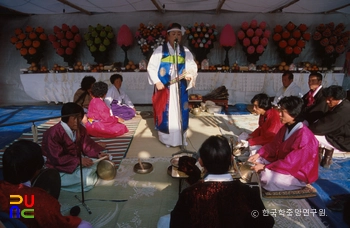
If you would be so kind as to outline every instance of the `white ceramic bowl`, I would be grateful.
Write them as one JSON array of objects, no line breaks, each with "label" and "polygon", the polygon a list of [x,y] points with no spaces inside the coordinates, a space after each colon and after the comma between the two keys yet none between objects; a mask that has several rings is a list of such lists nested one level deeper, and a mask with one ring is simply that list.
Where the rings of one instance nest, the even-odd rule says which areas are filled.
[{"label": "white ceramic bowl", "polygon": [[223,106],[211,105],[209,106],[207,106],[207,112],[210,113],[218,113],[216,114],[221,113],[222,107]]}]

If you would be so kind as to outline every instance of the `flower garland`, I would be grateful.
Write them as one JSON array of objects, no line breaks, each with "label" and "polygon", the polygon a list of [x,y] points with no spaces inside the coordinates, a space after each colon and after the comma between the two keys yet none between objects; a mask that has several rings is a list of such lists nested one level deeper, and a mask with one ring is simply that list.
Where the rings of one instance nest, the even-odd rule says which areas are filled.
[{"label": "flower garland", "polygon": [[192,26],[193,25],[188,25],[186,29],[186,34],[188,35],[187,39],[189,40],[189,47],[194,54],[195,54],[196,58],[197,61],[201,62],[202,60],[207,58],[207,54],[209,54],[210,50],[214,47],[214,43],[217,39],[217,35],[218,33],[215,25],[211,25],[202,23],[198,24],[197,22]]},{"label": "flower garland", "polygon": [[166,39],[166,35],[167,33],[162,23],[155,25],[151,22],[149,22],[148,26],[142,23],[140,24],[138,29],[135,34],[135,38],[138,40],[138,44],[140,47],[142,54],[149,59],[155,49],[159,46],[163,45]]},{"label": "flower garland", "polygon": [[344,33],[345,28],[344,23],[339,23],[336,27],[332,21],[331,23],[327,24],[321,24],[316,27],[316,30],[313,35],[313,39],[316,47],[316,51],[321,58],[322,62],[322,66],[325,66],[329,68],[335,63],[337,57],[344,52],[350,38],[350,31],[345,31]]},{"label": "flower garland", "polygon": [[306,32],[308,28],[305,24],[301,24],[297,27],[294,23],[290,21],[284,28],[280,25],[275,25],[273,39],[278,48],[279,54],[283,61],[285,61],[287,65],[291,64],[295,58],[299,56],[306,44],[306,42],[310,40],[311,34]]},{"label": "flower garland", "polygon": [[79,31],[78,27],[74,25],[70,27],[66,24],[62,24],[62,27],[54,26],[53,30],[55,34],[50,34],[48,38],[49,38],[49,40],[52,44],[54,49],[55,49],[57,54],[63,57],[65,62],[67,62],[69,66],[73,66],[73,65],[75,61],[75,56],[78,44],[81,42],[82,38],[79,33]]},{"label": "flower garland", "polygon": [[37,64],[43,56],[43,49],[44,43],[47,39],[47,35],[44,33],[44,29],[41,27],[34,28],[30,26],[26,26],[25,30],[23,32],[23,30],[19,28],[15,29],[15,36],[12,36],[10,40],[12,44],[14,44],[15,45],[17,50],[20,50],[20,54],[26,59],[28,64],[36,63]]},{"label": "flower garland", "polygon": [[243,22],[241,26],[241,30],[237,32],[237,36],[240,43],[243,47],[243,51],[246,53],[248,62],[253,63],[255,64],[259,59],[260,57],[264,52],[268,44],[269,38],[271,34],[270,30],[266,29],[266,22],[262,21],[259,25],[257,21],[258,20],[253,20],[249,23],[247,22]]}]

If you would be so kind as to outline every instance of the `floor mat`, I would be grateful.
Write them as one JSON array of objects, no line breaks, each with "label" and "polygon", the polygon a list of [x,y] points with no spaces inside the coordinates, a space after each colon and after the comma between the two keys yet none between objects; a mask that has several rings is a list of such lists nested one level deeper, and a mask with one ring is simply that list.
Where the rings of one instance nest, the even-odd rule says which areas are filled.
[{"label": "floor mat", "polygon": [[[129,130],[129,132],[121,136],[115,138],[109,139],[102,138],[96,137],[90,137],[97,142],[103,142],[107,144],[106,148],[113,157],[112,161],[116,164],[117,169],[121,161],[125,156],[131,143],[133,136],[138,125],[142,117],[138,115],[130,120],[123,122]],[[41,144],[43,134],[47,129],[56,124],[60,121],[60,118],[54,118],[56,119],[51,119],[46,122],[41,124],[37,126],[38,134],[38,139],[37,143]],[[20,137],[13,139],[11,142],[18,139],[22,139],[33,140],[33,135],[31,131],[26,133],[21,134]],[[7,146],[0,150],[0,159],[3,153]],[[2,168],[2,159],[0,161],[0,168]]]},{"label": "floor mat", "polygon": [[350,158],[333,158],[333,163],[330,167],[330,169],[326,169],[322,167],[319,168],[319,178],[316,182],[312,184],[317,190],[319,196],[312,198],[308,199],[309,203],[315,208],[325,210],[326,216],[322,218],[326,224],[328,224],[332,227],[348,227],[344,222],[342,218],[343,213],[330,210],[327,207],[328,204],[332,202],[330,196],[340,194],[350,194]]},{"label": "floor mat", "polygon": [[[29,105],[31,106],[12,106],[0,107],[0,125],[7,125],[15,123],[24,122],[28,122],[26,123],[7,126],[0,126],[0,148],[4,147],[13,141],[17,138],[20,137],[23,132],[27,132],[31,131],[31,126],[33,125],[32,120],[35,120],[60,116],[61,112],[62,105],[47,105],[35,106]],[[43,120],[35,121],[35,124],[38,125],[47,121],[47,120]]]}]

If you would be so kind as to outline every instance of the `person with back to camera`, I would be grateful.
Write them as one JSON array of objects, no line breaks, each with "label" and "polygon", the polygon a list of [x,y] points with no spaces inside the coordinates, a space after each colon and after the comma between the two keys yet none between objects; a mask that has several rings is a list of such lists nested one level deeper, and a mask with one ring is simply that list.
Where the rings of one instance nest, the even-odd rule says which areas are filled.
[{"label": "person with back to camera", "polygon": [[304,95],[302,99],[303,99],[304,103],[303,110],[303,116],[305,120],[307,123],[303,122],[308,126],[313,123],[321,117],[328,111],[328,107],[322,92],[324,90],[322,86],[322,74],[314,72],[309,75],[309,77],[308,84],[310,89],[309,92]]},{"label": "person with back to camera", "polygon": [[[44,161],[40,146],[33,142],[25,140],[20,140],[15,142],[9,147],[5,151],[2,158],[3,164],[3,169],[4,181],[0,181],[0,211],[9,213],[11,205],[10,204],[10,195],[30,196],[34,195],[33,207],[35,216],[31,219],[18,218],[28,227],[34,228],[37,227],[43,227],[88,228],[92,227],[90,223],[75,216],[62,216],[60,209],[60,204],[57,199],[52,196],[45,190],[37,187],[31,187],[31,181],[40,171],[44,165]],[[27,207],[23,203],[18,205],[21,210]]]},{"label": "person with back to camera", "polygon": [[204,178],[182,191],[176,204],[171,214],[161,217],[158,223],[158,227],[169,227],[169,219],[170,221],[170,227],[199,227],[203,228],[222,227],[273,227],[274,223],[273,217],[262,212],[266,209],[260,197],[258,188],[254,189],[242,183],[238,179],[234,180],[228,172],[233,159],[231,152],[231,148],[226,138],[222,136],[211,136],[204,141],[199,150],[199,163],[203,166],[206,171]]},{"label": "person with back to camera", "polygon": [[253,109],[255,113],[259,115],[259,127],[252,132],[248,137],[249,146],[254,146],[255,149],[259,149],[262,146],[272,141],[279,130],[283,125],[280,120],[279,112],[272,107],[271,103],[267,94],[262,93],[256,95],[250,100],[253,105]]},{"label": "person with back to camera", "polygon": [[76,103],[82,107],[83,107],[85,113],[87,112],[89,104],[92,99],[91,92],[92,85],[96,82],[96,79],[92,76],[86,76],[82,79],[81,84],[81,88],[80,88],[76,91],[74,95],[73,102]]},{"label": "person with back to camera", "polygon": [[[186,130],[188,129],[189,119],[188,94],[188,89],[194,87],[197,75],[197,65],[193,58],[192,53],[185,47],[180,44],[182,36],[186,30],[178,23],[173,23],[168,27],[167,34],[167,38],[168,42],[157,48],[153,53],[148,64],[147,70],[149,74],[149,83],[154,85],[154,93],[152,99],[154,114],[155,127],[158,132],[159,141],[166,145],[167,147],[172,146],[173,147],[186,145]],[[179,82],[171,83],[177,76],[185,76]],[[175,43],[177,48],[175,52]],[[174,53],[178,54],[176,58]],[[180,92],[178,88],[180,83]],[[176,68],[175,62],[178,65]],[[181,98],[179,103],[179,97]]]},{"label": "person with back to camera", "polygon": [[281,121],[284,125],[278,132],[272,142],[265,144],[262,148],[258,150],[256,154],[248,158],[247,160],[256,164],[251,168],[260,174],[261,187],[268,191],[275,191],[294,190],[302,188],[318,179],[318,142],[313,134],[302,122],[301,114],[303,103],[301,98],[294,96],[288,96],[281,99],[278,104],[279,108]]},{"label": "person with back to camera", "polygon": [[[80,152],[84,155],[82,161],[84,180],[84,191],[88,191],[92,189],[98,179],[96,172],[97,164],[94,164],[92,158],[101,158],[109,155],[102,152],[104,147],[98,144],[92,139],[91,139],[86,130],[80,123],[81,119],[84,114],[82,107],[77,104],[72,102],[68,102],[62,106],[61,113],[62,117],[60,122],[50,128],[43,134],[42,145],[42,154],[47,157],[46,166],[49,168],[54,168],[60,172],[61,180],[61,189],[73,192],[81,192],[80,163]],[[79,126],[79,135],[76,134]],[[79,139],[80,144],[76,145]],[[77,114],[81,113],[78,117]]]},{"label": "person with back to camera", "polygon": [[117,117],[111,114],[109,109],[105,103],[104,100],[108,90],[108,85],[101,81],[94,83],[93,87],[91,92],[94,98],[91,101],[88,110],[87,116],[88,120],[85,126],[89,135],[97,137],[111,138],[116,137],[128,132],[127,127],[120,122],[124,120]]},{"label": "person with back to camera", "polygon": [[299,96],[301,92],[301,90],[299,86],[292,80],[294,80],[294,76],[292,72],[288,71],[287,71],[282,74],[282,86],[277,92],[275,96],[272,104],[276,106],[279,100],[286,96]]},{"label": "person with back to camera", "polygon": [[106,96],[104,100],[107,106],[110,108],[113,115],[121,118],[125,120],[127,120],[131,119],[135,116],[136,112],[136,110],[132,102],[128,96],[121,88],[123,80],[123,79],[122,75],[118,74],[114,74],[110,76],[110,81],[112,85],[109,88],[107,92]]}]

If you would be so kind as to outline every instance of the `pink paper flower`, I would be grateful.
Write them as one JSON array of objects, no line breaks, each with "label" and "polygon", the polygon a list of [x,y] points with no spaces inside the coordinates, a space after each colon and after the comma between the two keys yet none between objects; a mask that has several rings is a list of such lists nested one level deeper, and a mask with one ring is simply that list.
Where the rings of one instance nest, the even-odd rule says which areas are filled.
[{"label": "pink paper flower", "polygon": [[248,54],[252,54],[256,51],[255,50],[254,46],[249,46],[247,49]]},{"label": "pink paper flower", "polygon": [[242,30],[247,30],[249,27],[249,23],[245,21],[246,22],[243,22],[241,26]]},{"label": "pink paper flower", "polygon": [[256,49],[256,51],[258,54],[262,54],[264,51],[264,46],[262,45],[258,45]]}]

